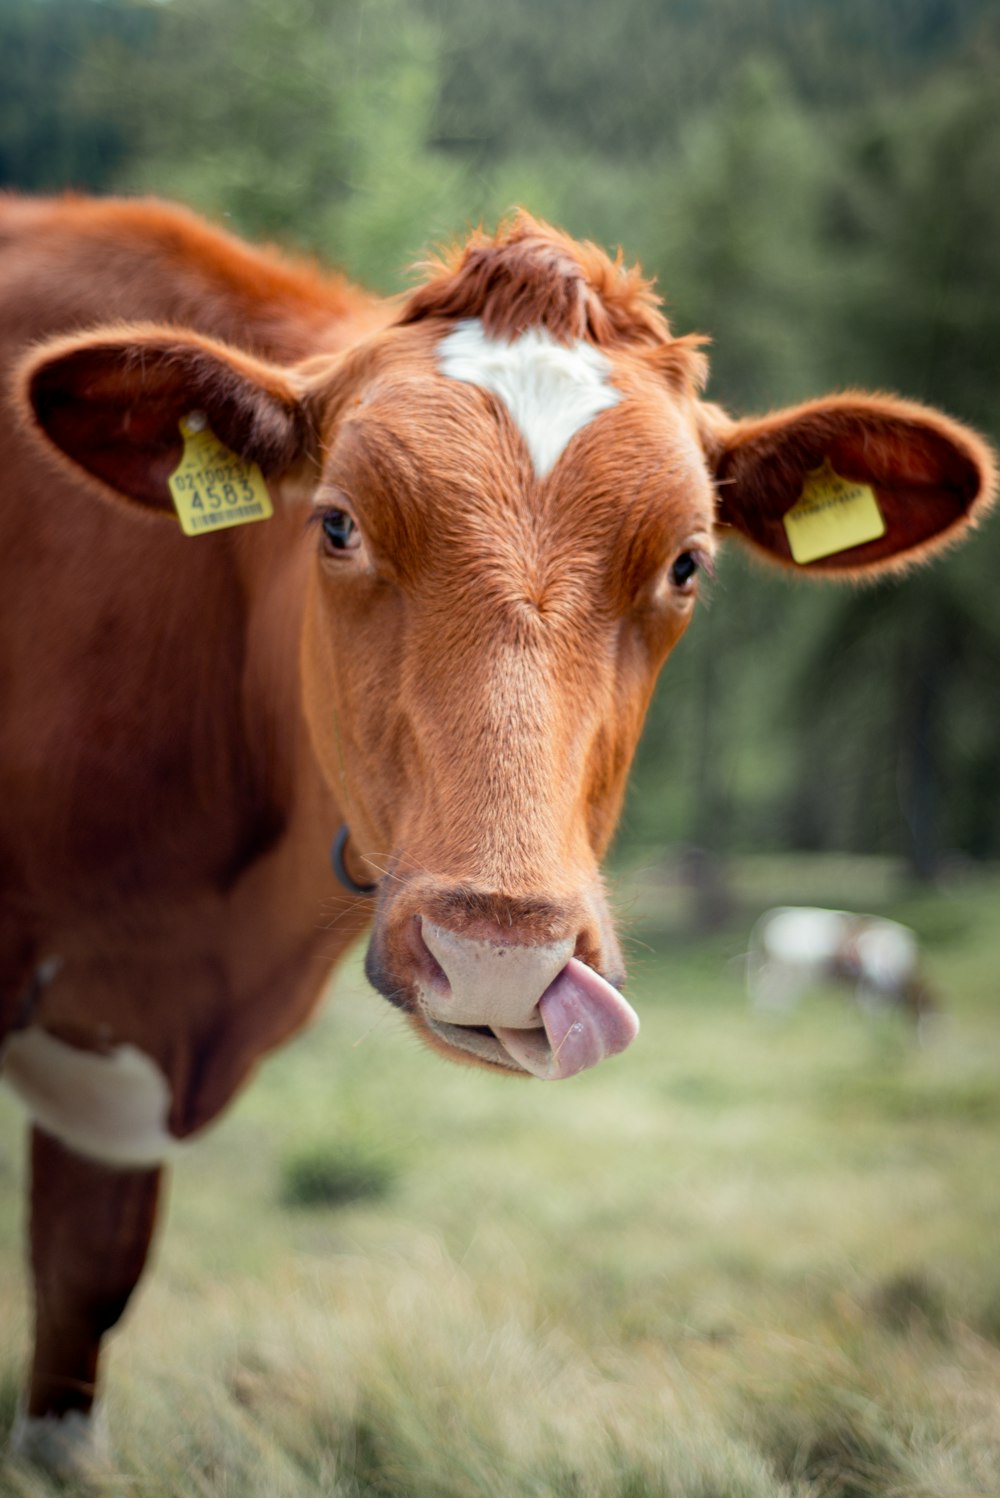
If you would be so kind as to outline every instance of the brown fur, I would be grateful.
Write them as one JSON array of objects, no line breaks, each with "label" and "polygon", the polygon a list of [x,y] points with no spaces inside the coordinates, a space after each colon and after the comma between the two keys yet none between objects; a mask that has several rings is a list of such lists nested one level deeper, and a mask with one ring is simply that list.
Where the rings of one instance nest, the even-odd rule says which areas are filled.
[{"label": "brown fur", "polygon": [[[479,233],[437,265],[400,310],[315,270],[239,244],[183,211],[159,204],[0,200],[0,356],[11,377],[4,409],[0,557],[0,1031],[31,1022],[84,1049],[133,1044],[156,1062],[171,1086],[170,1130],[185,1137],[215,1117],[265,1053],[305,1022],[337,960],[370,919],[372,906],[336,886],[326,852],[339,823],[350,823],[352,872],[380,880],[368,972],[428,1043],[455,1060],[471,1060],[427,1032],[412,996],[429,959],[416,917],[430,917],[464,934],[527,945],[572,937],[578,957],[617,979],[622,963],[599,875],[656,672],[687,626],[697,589],[672,582],[671,565],[684,551],[711,559],[719,472],[722,523],[787,563],[779,518],[808,468],[831,454],[849,476],[871,476],[886,507],[887,538],[828,564],[850,573],[889,567],[946,542],[984,509],[994,481],[986,447],[956,422],[889,398],[842,397],[741,424],[697,400],[707,367],[697,339],[674,338],[642,274],[521,214],[492,237]],[[33,1205],[40,1338],[29,1406],[36,1415],[65,1408],[54,1390],[84,1379],[75,1407],[89,1408],[98,1342],[140,1270],[156,1196],[150,1172],[85,1167],[75,1184],[72,1153],[38,1145]],[[550,475],[540,481],[507,410],[487,391],[440,376],[436,345],[455,319],[475,317],[500,338],[539,324],[565,343],[584,338],[606,352],[620,401],[576,434]],[[180,456],[179,417],[203,409],[217,435],[269,475],[275,519],[191,540],[179,533],[165,482]],[[365,541],[352,560],[323,551],[323,510],[350,510]],[[91,1246],[84,1276],[51,1249],[52,1234],[74,1244],[97,1222],[106,1238],[107,1284]],[[40,962],[60,956],[60,973],[42,989],[32,982]]]},{"label": "brown fur", "polygon": [[480,229],[420,265],[426,280],[410,296],[398,318],[402,325],[430,316],[452,318],[481,317],[488,334],[515,339],[529,327],[543,326],[564,342],[586,337],[602,348],[639,343],[658,345],[670,339],[670,330],[651,283],[636,266],[626,267],[621,249],[613,261],[593,243],[575,241],[521,210],[491,234]]}]

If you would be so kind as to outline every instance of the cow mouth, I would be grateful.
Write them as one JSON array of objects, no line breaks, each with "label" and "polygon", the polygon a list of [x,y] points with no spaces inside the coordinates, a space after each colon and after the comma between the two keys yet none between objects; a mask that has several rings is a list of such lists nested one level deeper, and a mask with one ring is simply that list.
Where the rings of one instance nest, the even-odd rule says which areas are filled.
[{"label": "cow mouth", "polygon": [[451,1023],[429,1009],[426,1000],[421,1004],[422,1018],[430,1032],[448,1045],[479,1060],[515,1073],[526,1073],[544,1080],[566,1079],[625,1049],[638,1034],[639,1019],[621,993],[591,968],[575,958],[570,960],[541,996],[535,1012],[537,1023],[531,1027],[517,1028],[494,1025]]},{"label": "cow mouth", "polygon": [[527,1069],[517,1062],[505,1048],[489,1026],[452,1024],[434,1018],[424,1012],[422,1017],[430,1032],[453,1048],[510,1071],[527,1074]]}]

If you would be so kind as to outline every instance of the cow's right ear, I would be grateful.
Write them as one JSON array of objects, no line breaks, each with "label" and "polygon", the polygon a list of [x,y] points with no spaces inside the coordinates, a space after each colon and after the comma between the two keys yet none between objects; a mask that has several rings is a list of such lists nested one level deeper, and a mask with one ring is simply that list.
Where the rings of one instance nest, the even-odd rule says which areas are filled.
[{"label": "cow's right ear", "polygon": [[146,325],[128,325],[52,341],[34,349],[21,364],[17,378],[32,421],[56,449],[122,497],[155,512],[174,513],[168,482],[185,449],[179,422],[197,411],[224,445],[271,477],[290,467],[307,449],[309,423],[294,372],[258,359],[242,351],[186,331]]},{"label": "cow's right ear", "polygon": [[759,555],[804,574],[858,579],[907,567],[955,541],[987,512],[997,491],[997,468],[990,448],[975,432],[933,409],[891,396],[846,392],[760,417],[733,421],[718,406],[702,405],[697,419],[707,457],[717,479],[720,524],[749,543]]}]

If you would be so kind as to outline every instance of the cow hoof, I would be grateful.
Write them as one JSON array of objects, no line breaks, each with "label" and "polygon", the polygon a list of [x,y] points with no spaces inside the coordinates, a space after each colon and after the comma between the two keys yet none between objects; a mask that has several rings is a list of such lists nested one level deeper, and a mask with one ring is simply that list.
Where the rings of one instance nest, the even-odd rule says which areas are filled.
[{"label": "cow hoof", "polygon": [[107,1476],[112,1469],[111,1450],[105,1421],[100,1413],[89,1414],[73,1411],[61,1416],[53,1415],[35,1417],[20,1413],[11,1434],[9,1452],[14,1459],[34,1466],[61,1481],[81,1482]]}]

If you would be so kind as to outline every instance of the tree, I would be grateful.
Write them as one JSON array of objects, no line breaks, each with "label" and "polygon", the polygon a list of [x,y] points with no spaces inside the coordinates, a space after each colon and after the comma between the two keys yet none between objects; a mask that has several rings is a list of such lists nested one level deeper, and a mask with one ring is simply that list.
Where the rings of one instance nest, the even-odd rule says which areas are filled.
[{"label": "tree", "polygon": [[436,154],[426,145],[437,82],[437,41],[433,28],[401,0],[188,0],[175,0],[161,11],[156,49],[126,69],[121,47],[109,44],[88,73],[88,96],[117,120],[129,122],[134,150],[119,179],[123,186],[175,195],[255,237],[282,237],[323,255],[378,288],[398,285],[400,273],[429,239],[449,233],[461,220],[463,169]]},{"label": "tree", "polygon": [[152,36],[155,18],[150,11],[133,5],[91,0],[6,0],[0,10],[0,185],[28,190],[48,190],[65,188],[100,189],[109,183],[129,152],[128,133],[100,109],[93,109],[77,88],[81,73],[101,46],[113,40],[121,55],[136,55]]}]

